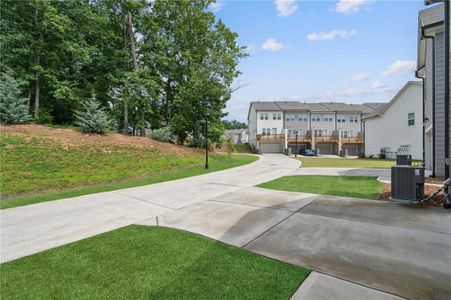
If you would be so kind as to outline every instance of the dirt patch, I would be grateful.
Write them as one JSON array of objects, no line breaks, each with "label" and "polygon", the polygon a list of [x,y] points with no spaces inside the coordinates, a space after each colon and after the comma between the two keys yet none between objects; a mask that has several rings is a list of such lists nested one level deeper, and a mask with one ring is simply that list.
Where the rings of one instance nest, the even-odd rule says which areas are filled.
[{"label": "dirt patch", "polygon": [[[435,183],[425,183],[425,195],[428,196],[435,192],[440,186],[436,185],[439,183],[443,183],[443,181],[432,181]],[[424,203],[425,205],[434,206],[442,206],[443,204],[442,199],[444,195],[443,191],[438,194],[430,201]],[[388,201],[390,197],[391,191],[391,185],[389,184],[384,184],[384,188],[382,193],[381,196],[381,200],[383,200]],[[434,178],[426,178],[429,179],[436,179]]]},{"label": "dirt patch", "polygon": [[30,124],[18,125],[0,126],[0,131],[13,135],[19,136],[26,140],[30,140],[34,137],[50,140],[60,145],[64,148],[76,147],[88,145],[105,145],[105,151],[108,152],[108,148],[112,146],[141,148],[146,149],[156,149],[165,152],[177,155],[198,154],[199,150],[191,148],[179,146],[173,144],[156,141],[146,137],[127,136],[125,135],[114,133],[98,134],[81,132],[74,129],[56,128],[42,125]]}]

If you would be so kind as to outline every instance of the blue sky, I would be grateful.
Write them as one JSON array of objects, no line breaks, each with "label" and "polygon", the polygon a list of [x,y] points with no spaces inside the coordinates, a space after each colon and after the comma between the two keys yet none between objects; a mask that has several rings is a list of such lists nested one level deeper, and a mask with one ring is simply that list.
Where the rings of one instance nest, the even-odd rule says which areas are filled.
[{"label": "blue sky", "polygon": [[235,92],[227,105],[228,119],[246,120],[250,100],[295,100],[310,102],[337,101],[351,103],[359,103],[371,101],[381,101],[386,102],[409,80],[415,80],[414,74],[417,48],[417,25],[418,11],[424,8],[423,1],[373,1],[369,0],[305,1],[286,0],[250,1],[237,0],[233,1],[220,1],[211,8],[231,29],[239,34],[238,41],[240,45],[247,46],[250,56],[240,63],[239,70],[243,73],[235,84],[241,83],[246,85]]}]

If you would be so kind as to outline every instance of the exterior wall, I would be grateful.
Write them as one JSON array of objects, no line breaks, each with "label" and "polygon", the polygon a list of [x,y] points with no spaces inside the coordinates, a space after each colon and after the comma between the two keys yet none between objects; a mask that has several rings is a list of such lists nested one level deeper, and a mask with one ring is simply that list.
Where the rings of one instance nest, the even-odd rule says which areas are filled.
[{"label": "exterior wall", "polygon": [[[310,116],[311,120],[311,127],[312,133],[313,133],[315,129],[320,130],[327,130],[327,134],[322,133],[324,134],[322,135],[332,135],[332,134],[335,129],[335,113],[331,111],[326,113],[322,112],[321,113],[311,112]],[[324,116],[332,116],[332,121],[324,121]],[[313,118],[315,116],[320,116],[320,121],[314,121]]]},{"label": "exterior wall", "polygon": [[[357,136],[360,131],[361,133],[361,121],[362,123],[361,117],[359,113],[338,113],[337,115],[337,119],[343,118],[347,121],[344,123],[338,123],[337,121],[337,130],[344,131],[352,131],[352,136]],[[358,118],[358,122],[350,122],[350,117],[356,117]]]},{"label": "exterior wall", "polygon": [[[257,125],[257,130],[256,134],[262,134],[262,129],[265,128],[270,128],[271,130],[276,127],[277,134],[283,134],[283,112],[281,111],[257,111],[256,119]],[[261,120],[260,118],[260,114],[262,113],[268,113],[268,120]],[[279,120],[273,120],[273,113],[280,113],[281,115],[281,119]]]},{"label": "exterior wall", "polygon": [[[309,129],[309,112],[307,111],[289,111],[285,112],[285,127],[290,130],[296,130],[300,131],[299,134],[303,135],[307,134],[306,133]],[[288,120],[288,116],[290,116],[291,115],[298,116],[298,118],[293,121],[292,120]],[[298,120],[300,115],[304,116],[308,119],[305,122],[302,118],[302,121]]]},{"label": "exterior wall", "polygon": [[[365,120],[365,156],[380,154],[380,148],[389,147],[391,151],[396,151],[402,145],[410,145],[410,153],[413,159],[422,159],[422,87],[417,85],[410,84],[404,92],[390,106],[381,117],[377,117]],[[415,113],[415,124],[411,126],[408,125],[408,113]]]},{"label": "exterior wall", "polygon": [[445,168],[445,97],[444,93],[445,85],[445,63],[444,40],[444,33],[440,33],[436,35],[435,58],[435,73],[436,78],[435,83],[435,97],[436,126],[435,130],[436,158],[436,175],[440,176],[444,176]]}]

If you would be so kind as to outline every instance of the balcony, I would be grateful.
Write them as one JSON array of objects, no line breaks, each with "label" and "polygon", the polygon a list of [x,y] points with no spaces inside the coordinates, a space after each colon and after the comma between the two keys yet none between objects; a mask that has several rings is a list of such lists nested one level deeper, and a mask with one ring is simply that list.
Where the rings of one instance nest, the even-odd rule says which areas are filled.
[{"label": "balcony", "polygon": [[339,141],[339,136],[335,135],[331,135],[329,136],[315,136],[315,143],[338,143]]},{"label": "balcony", "polygon": [[356,137],[342,137],[341,139],[341,143],[344,144],[363,144],[364,142],[364,137],[362,136],[358,136]]},{"label": "balcony", "polygon": [[284,134],[268,134],[270,135],[257,134],[256,139],[261,143],[265,143],[284,142]]},{"label": "balcony", "polygon": [[[298,135],[297,138],[297,142],[300,143],[310,143],[312,142],[312,138],[311,135]],[[296,143],[296,135],[288,135],[288,143],[292,144]]]}]

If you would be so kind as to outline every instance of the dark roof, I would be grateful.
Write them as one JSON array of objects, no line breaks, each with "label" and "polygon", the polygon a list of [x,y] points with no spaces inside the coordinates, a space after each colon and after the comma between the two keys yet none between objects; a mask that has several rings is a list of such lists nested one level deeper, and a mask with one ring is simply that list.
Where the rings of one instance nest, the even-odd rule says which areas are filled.
[{"label": "dark roof", "polygon": [[304,103],[296,101],[259,101],[255,102],[251,102],[249,106],[254,106],[255,111],[299,111],[322,112],[340,112],[342,113],[351,112],[367,114],[373,113],[377,109],[383,107],[386,103],[373,102],[369,103],[357,104],[347,104],[343,102],[332,102],[310,103]]}]

